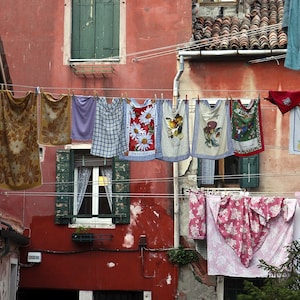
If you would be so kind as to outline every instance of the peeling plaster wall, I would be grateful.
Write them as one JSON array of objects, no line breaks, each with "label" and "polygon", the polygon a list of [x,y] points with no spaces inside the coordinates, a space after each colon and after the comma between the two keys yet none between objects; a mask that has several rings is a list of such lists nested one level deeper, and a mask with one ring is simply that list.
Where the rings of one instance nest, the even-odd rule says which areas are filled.
[{"label": "peeling plaster wall", "polygon": [[196,278],[190,266],[186,266],[186,267],[181,268],[179,276],[178,293],[178,299],[195,300],[217,300],[216,288],[213,286],[207,286],[207,285],[200,282]]}]

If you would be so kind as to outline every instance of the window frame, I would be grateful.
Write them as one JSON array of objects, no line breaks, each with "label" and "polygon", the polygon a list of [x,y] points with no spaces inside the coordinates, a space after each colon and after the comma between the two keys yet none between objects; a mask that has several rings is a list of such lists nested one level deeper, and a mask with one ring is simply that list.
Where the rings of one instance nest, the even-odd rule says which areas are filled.
[{"label": "window frame", "polygon": [[[64,149],[57,149],[56,154],[56,190],[55,213],[55,224],[66,225],[72,228],[80,227],[79,223],[74,222],[74,217],[77,216],[73,214],[74,200],[74,173],[75,163],[74,150],[91,149],[91,144],[73,144],[69,145],[66,145]],[[81,224],[84,226],[88,226],[92,228],[115,228],[115,225],[120,224],[130,224],[130,166],[129,161],[116,158],[112,158],[112,215],[107,214],[103,219],[101,214],[99,218],[89,220],[89,224]],[[95,156],[96,158],[100,159],[97,164],[103,163],[99,157]],[[86,163],[91,163],[91,161],[87,161]]]},{"label": "window frame", "polygon": [[[198,187],[208,187],[241,188],[253,188],[259,187],[259,154],[254,155],[242,157],[233,155],[215,161],[213,184],[206,184],[202,182],[201,158],[198,159],[198,169],[197,173],[198,179]],[[237,160],[237,174],[230,173],[226,167],[226,161],[233,160],[231,161]],[[225,176],[229,176],[227,180]],[[231,165],[227,165],[228,168]],[[231,174],[233,178],[230,178]]]},{"label": "window frame", "polygon": [[[78,211],[77,203],[78,189],[78,167],[74,167],[74,191],[73,210],[73,214],[76,215],[73,220],[74,223],[80,226],[85,225],[83,226],[88,226],[91,224],[98,224],[96,223],[102,224],[111,225],[113,224],[112,220],[112,216],[113,212],[112,211],[108,214],[103,213],[99,213],[99,196],[100,190],[98,182],[100,174],[101,167],[97,166],[92,167],[92,204],[91,202],[92,209],[92,217],[80,217],[80,215],[74,212]],[[102,215],[97,217],[94,215]],[[104,216],[107,215],[107,217]]]},{"label": "window frame", "polygon": [[72,0],[65,0],[64,11],[64,35],[63,58],[63,65],[69,65],[74,68],[77,66],[84,66],[88,73],[89,68],[94,71],[93,66],[97,65],[118,64],[125,64],[126,62],[126,8],[126,3],[120,0],[120,8],[119,31],[119,57],[110,58],[92,59],[78,59],[72,58],[71,54],[72,38]]}]

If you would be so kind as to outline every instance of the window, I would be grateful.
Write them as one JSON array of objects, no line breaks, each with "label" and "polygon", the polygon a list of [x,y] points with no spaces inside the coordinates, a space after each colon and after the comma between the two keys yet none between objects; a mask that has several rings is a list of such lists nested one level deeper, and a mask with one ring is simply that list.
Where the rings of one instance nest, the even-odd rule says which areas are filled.
[{"label": "window", "polygon": [[202,186],[231,187],[239,187],[243,188],[258,187],[259,185],[259,155],[255,155],[246,157],[238,157],[233,155],[219,160],[198,159],[198,187]]},{"label": "window", "polygon": [[89,154],[89,150],[77,151],[74,154],[74,196],[73,209],[74,215],[77,215],[75,223],[88,223],[100,217],[107,217],[112,215],[112,159],[100,158]]},{"label": "window", "polygon": [[129,223],[130,219],[129,186],[129,162],[116,159],[111,159],[103,158],[91,155],[89,149],[82,150],[76,149],[57,150],[56,163],[56,224],[68,224],[72,223],[79,224],[84,224],[90,226],[96,226],[100,224],[123,223]]},{"label": "window", "polygon": [[71,60],[93,60],[117,57],[119,56],[120,32],[120,0],[72,0],[72,17],[71,40]]}]

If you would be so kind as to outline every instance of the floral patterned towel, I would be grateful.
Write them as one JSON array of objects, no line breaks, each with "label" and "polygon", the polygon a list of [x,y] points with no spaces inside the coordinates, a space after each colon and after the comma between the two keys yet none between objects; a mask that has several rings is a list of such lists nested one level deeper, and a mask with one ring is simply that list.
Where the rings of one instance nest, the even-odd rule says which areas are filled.
[{"label": "floral patterned towel", "polygon": [[126,138],[127,152],[120,156],[121,159],[137,161],[144,161],[151,160],[157,158],[156,149],[157,120],[156,105],[155,101],[150,99],[145,100],[142,104],[138,103],[135,99],[127,99],[124,102],[125,107],[124,112],[125,134]]},{"label": "floral patterned towel", "polygon": [[248,156],[258,154],[264,150],[261,116],[260,101],[258,100],[252,100],[248,106],[242,104],[240,100],[231,100],[231,114],[232,136],[233,143],[234,147],[234,151],[236,156]]},{"label": "floral patterned towel", "polygon": [[190,191],[189,194],[189,208],[190,206],[189,215],[189,226],[188,224],[189,232],[189,237],[193,239],[205,239],[206,237],[206,204],[205,195],[203,192],[199,191]]},{"label": "floral patterned towel", "polygon": [[231,137],[230,114],[229,104],[223,100],[218,100],[214,107],[211,107],[207,100],[196,101],[195,114],[194,131],[192,147],[192,156],[200,158],[215,159],[213,160],[224,158],[233,154],[233,146]]},{"label": "floral patterned towel", "polygon": [[39,147],[37,143],[37,98],[36,94],[29,92],[25,97],[19,98],[15,98],[10,91],[1,91],[0,117],[0,159],[1,163],[0,174],[0,187],[4,189],[17,190],[21,190],[36,187],[41,185],[41,174],[39,156]]},{"label": "floral patterned towel", "polygon": [[62,95],[57,98],[48,93],[41,92],[41,112],[40,121],[39,142],[40,144],[49,145],[65,145],[71,143],[71,97],[68,95]]}]

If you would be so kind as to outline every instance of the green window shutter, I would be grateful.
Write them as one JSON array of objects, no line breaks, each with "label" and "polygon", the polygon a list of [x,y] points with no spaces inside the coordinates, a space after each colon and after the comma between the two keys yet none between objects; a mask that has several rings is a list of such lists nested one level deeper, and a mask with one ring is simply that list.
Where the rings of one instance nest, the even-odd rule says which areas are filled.
[{"label": "green window shutter", "polygon": [[58,150],[56,154],[56,194],[55,217],[55,224],[67,224],[71,221],[69,215],[71,214],[73,195],[73,182],[74,178],[73,155],[73,151],[67,150]]},{"label": "green window shutter", "polygon": [[114,224],[130,224],[130,201],[129,194],[130,190],[129,177],[129,162],[124,160],[120,160],[114,157],[113,166],[113,214],[115,215],[114,220]]},{"label": "green window shutter", "polygon": [[71,55],[73,59],[100,59],[119,55],[119,37],[120,15],[120,0],[73,0],[72,11],[72,53]]},{"label": "green window shutter", "polygon": [[240,185],[242,188],[257,187],[259,186],[259,155],[252,155],[254,156],[245,157],[241,157],[240,160],[240,173],[242,174],[242,178],[240,180]]}]

